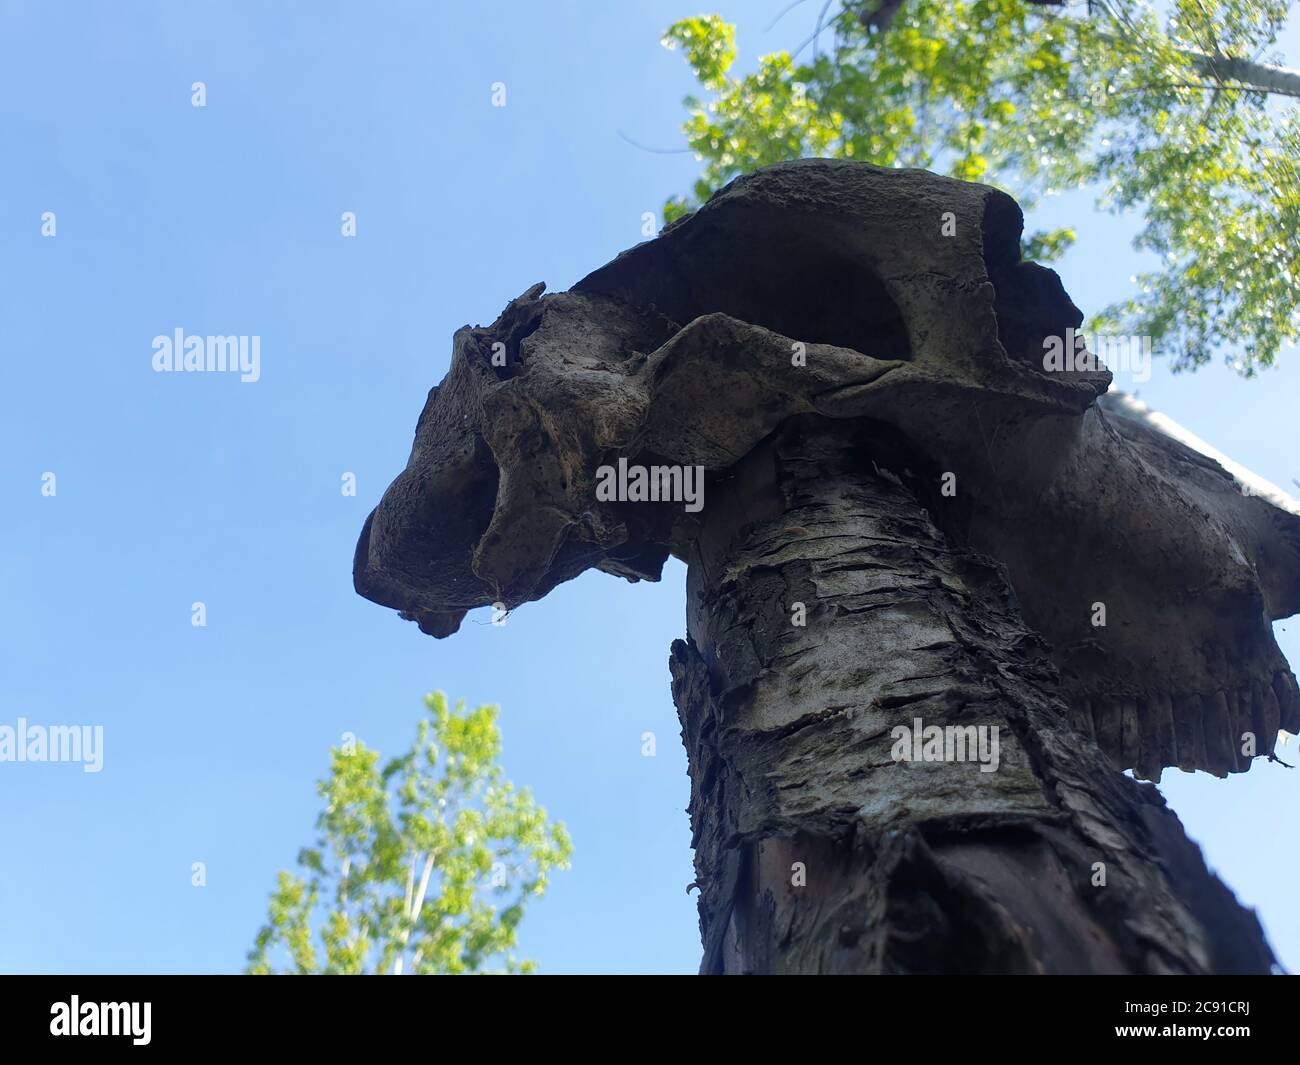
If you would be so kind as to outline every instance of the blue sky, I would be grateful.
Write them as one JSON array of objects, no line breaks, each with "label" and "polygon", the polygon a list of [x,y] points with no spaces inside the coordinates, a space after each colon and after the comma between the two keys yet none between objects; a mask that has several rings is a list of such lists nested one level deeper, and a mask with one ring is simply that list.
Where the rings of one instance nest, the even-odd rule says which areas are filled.
[{"label": "blue sky", "polygon": [[[404,463],[426,391],[444,375],[456,327],[491,321],[507,301],[540,279],[559,291],[640,238],[641,216],[688,187],[698,166],[690,155],[638,151],[618,134],[658,148],[680,145],[681,97],[694,88],[683,60],[657,43],[674,18],[713,9],[740,23],[742,59],[802,41],[815,12],[798,11],[764,33],[787,0],[520,3],[0,3],[0,291],[9,383],[0,394],[0,484],[7,515],[0,532],[0,720],[104,725],[104,771],[88,775],[74,765],[0,764],[0,971],[235,972],[262,921],[274,877],[314,835],[315,782],[345,731],[388,753],[408,744],[427,689],[502,706],[505,769],[571,828],[576,860],[524,922],[522,948],[549,972],[694,972],[699,960],[684,765],[666,665],[670,641],[684,632],[684,568],[671,561],[661,583],[636,585],[590,573],[492,626],[484,610],[442,642],[352,593],[349,565],[362,520]],[[1168,771],[1162,788],[1216,869],[1260,915],[1283,962],[1300,969],[1299,855],[1290,822],[1300,774],[1263,764],[1230,782]],[[1300,475],[1296,401],[1300,354],[1288,350],[1281,370],[1246,383],[1218,367],[1173,378],[1160,363],[1140,397],[1277,485]],[[1085,198],[1049,201],[1030,224],[1077,223],[1082,239],[1059,268],[1074,301],[1088,311],[1125,294],[1140,257],[1129,250],[1133,220],[1093,215]],[[152,339],[180,327],[188,333],[261,336],[261,380],[151,371]],[[1300,660],[1300,622],[1279,631],[1290,660]],[[358,237],[340,237],[341,212],[356,212]],[[57,237],[41,238],[44,211],[57,212]],[[191,107],[192,82],[207,84],[207,107]],[[507,107],[491,107],[491,83],[506,83]],[[190,886],[194,861],[207,863],[207,887]],[[192,602],[206,604],[207,627],[191,626]],[[340,494],[342,473],[356,473],[358,496]],[[44,472],[57,474],[57,497],[40,495]],[[641,756],[643,732],[657,734],[657,756]]]}]

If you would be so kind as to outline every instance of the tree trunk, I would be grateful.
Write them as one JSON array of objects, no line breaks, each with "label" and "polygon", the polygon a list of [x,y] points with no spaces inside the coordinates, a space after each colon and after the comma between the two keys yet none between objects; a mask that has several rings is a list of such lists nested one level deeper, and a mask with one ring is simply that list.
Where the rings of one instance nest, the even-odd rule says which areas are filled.
[{"label": "tree trunk", "polygon": [[[758,446],[709,496],[688,576],[688,641],[675,641],[671,659],[673,691],[689,756],[704,973],[1145,973],[1268,972],[1274,961],[1258,922],[1214,876],[1156,791],[1115,771],[1090,737],[1074,729],[1044,642],[1026,626],[1002,565],[963,546],[955,502],[939,493],[940,471],[927,470],[895,432],[874,424],[799,418]],[[896,728],[985,727],[986,747],[949,747],[946,760],[918,760]]]},{"label": "tree trunk", "polygon": [[1271,94],[1300,97],[1300,71],[1241,58],[1211,55],[1184,49],[1182,53],[1191,57],[1196,68],[1199,72],[1221,84],[1236,82],[1247,88]]}]

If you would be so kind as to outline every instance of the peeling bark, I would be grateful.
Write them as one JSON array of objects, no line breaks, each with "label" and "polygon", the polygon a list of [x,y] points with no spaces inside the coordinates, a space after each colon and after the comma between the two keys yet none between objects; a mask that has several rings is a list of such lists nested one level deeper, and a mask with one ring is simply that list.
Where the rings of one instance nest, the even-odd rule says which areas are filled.
[{"label": "peeling bark", "polygon": [[[690,760],[691,804],[705,973],[1160,973],[1267,972],[1274,961],[1257,922],[1210,873],[1155,789],[1118,774],[1089,735],[1076,730],[1047,648],[1022,617],[1004,567],[941,532],[926,504],[928,479],[898,435],[876,424],[799,419],[777,433],[737,466],[725,492],[710,507],[689,567],[689,640],[675,642],[671,658],[674,695]],[[890,730],[920,718],[925,725],[998,727],[1000,764],[988,774],[975,761],[897,762]],[[799,603],[806,607],[806,625],[791,624]]]}]

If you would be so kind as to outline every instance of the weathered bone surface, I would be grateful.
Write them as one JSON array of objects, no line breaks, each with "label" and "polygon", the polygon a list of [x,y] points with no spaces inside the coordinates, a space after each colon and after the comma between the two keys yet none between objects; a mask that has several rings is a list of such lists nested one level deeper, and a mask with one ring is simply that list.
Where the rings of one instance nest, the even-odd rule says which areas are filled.
[{"label": "weathered bone surface", "polygon": [[[457,331],[449,374],[428,396],[407,467],[366,522],[353,564],[356,589],[440,637],[454,633],[468,610],[498,601],[513,609],[591,567],[633,580],[657,579],[668,553],[694,560],[702,522],[679,503],[600,502],[595,489],[598,468],[618,462],[706,467],[706,507],[737,465],[782,424],[800,415],[883,423],[905,441],[913,470],[934,480],[929,513],[953,544],[993,557],[1005,567],[1026,623],[1046,641],[1074,721],[1118,765],[1155,779],[1165,765],[1223,774],[1248,768],[1241,734],[1254,733],[1258,753],[1271,752],[1278,727],[1300,731],[1300,694],[1268,623],[1300,611],[1300,508],[1278,491],[1260,493],[1126,404],[1106,397],[1109,372],[1045,372],[1042,341],[1082,322],[1054,272],[1020,260],[1021,214],[1004,193],[922,172],[808,159],[772,167],[735,181],[695,213],[561,293],[545,297],[539,284],[511,303],[492,326]],[[943,473],[955,474],[956,496],[936,491]],[[1105,603],[1106,625],[1093,627],[1095,603]]]}]

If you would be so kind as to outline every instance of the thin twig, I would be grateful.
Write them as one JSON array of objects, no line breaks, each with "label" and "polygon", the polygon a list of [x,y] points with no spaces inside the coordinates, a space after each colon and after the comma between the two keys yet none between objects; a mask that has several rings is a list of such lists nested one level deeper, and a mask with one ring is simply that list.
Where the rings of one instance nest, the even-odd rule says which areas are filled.
[{"label": "thin twig", "polygon": [[641,144],[629,137],[620,130],[617,132],[618,136],[631,145],[643,151],[655,154],[677,154],[689,153],[694,150],[689,147],[670,149],[662,149],[652,148]]}]

